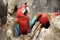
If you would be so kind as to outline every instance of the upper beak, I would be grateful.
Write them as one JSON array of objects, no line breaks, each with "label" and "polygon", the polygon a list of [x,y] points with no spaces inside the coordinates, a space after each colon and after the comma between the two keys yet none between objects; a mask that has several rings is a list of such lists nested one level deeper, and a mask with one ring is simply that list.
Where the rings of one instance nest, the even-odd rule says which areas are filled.
[{"label": "upper beak", "polygon": [[29,7],[26,7],[26,8],[29,14]]}]

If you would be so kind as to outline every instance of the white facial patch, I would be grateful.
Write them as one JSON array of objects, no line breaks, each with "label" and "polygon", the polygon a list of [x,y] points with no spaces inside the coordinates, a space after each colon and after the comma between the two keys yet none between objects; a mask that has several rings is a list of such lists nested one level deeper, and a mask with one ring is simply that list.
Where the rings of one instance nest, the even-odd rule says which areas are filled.
[{"label": "white facial patch", "polygon": [[22,13],[24,13],[25,12],[25,8],[23,7],[22,9]]}]

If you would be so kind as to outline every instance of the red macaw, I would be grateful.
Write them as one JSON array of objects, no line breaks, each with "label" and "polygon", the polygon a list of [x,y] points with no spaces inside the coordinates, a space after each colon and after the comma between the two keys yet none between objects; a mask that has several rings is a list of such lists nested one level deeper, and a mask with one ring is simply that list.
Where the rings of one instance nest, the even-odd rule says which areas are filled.
[{"label": "red macaw", "polygon": [[28,5],[26,4],[18,8],[16,15],[17,17],[16,22],[19,23],[20,27],[20,34],[28,34],[30,31],[29,22],[29,18],[27,14],[25,16],[24,13],[26,10],[25,10]]},{"label": "red macaw", "polygon": [[38,13],[37,16],[39,16],[38,20],[42,25],[43,27],[48,28],[50,25],[48,17],[49,16],[45,13]]}]

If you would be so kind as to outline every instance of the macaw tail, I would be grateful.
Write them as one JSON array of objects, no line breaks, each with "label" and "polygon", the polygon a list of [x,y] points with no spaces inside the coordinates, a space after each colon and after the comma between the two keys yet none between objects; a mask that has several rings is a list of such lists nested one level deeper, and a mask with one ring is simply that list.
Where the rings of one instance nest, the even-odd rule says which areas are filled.
[{"label": "macaw tail", "polygon": [[15,31],[17,36],[21,35],[20,34],[19,29],[20,31],[19,26],[19,24],[16,24],[15,27]]},{"label": "macaw tail", "polygon": [[33,18],[31,22],[30,20],[30,28],[32,29],[34,25],[38,18],[38,16],[34,16],[34,18]]}]

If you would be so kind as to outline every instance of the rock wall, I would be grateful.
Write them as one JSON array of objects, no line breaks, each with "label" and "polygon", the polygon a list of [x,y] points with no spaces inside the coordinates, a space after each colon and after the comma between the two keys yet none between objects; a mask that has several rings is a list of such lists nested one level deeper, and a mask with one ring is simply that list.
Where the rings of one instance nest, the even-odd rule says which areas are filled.
[{"label": "rock wall", "polygon": [[60,32],[60,16],[56,17],[55,18],[53,17],[51,18],[50,23],[50,27],[48,29],[42,28],[42,29],[38,38],[36,39],[39,40],[60,40],[60,34],[59,36]]},{"label": "rock wall", "polygon": [[[16,5],[18,6],[16,7],[18,7],[26,2],[27,2],[30,8],[30,10],[29,14],[31,17],[32,19],[36,13],[40,11],[41,12],[45,12],[45,13],[49,12],[53,12],[58,11],[59,13],[60,9],[60,4],[59,3],[60,1],[58,0],[12,0],[14,1],[8,0],[8,12],[13,13],[13,11]],[[10,6],[10,4],[11,4],[11,5]],[[32,15],[31,16],[31,14],[32,14]]]},{"label": "rock wall", "polygon": [[[3,0],[0,0],[0,17],[1,23],[0,21],[1,25],[3,24],[4,25],[6,23],[7,19],[7,7],[4,3]],[[4,22],[4,20],[5,20],[5,21]]]}]

